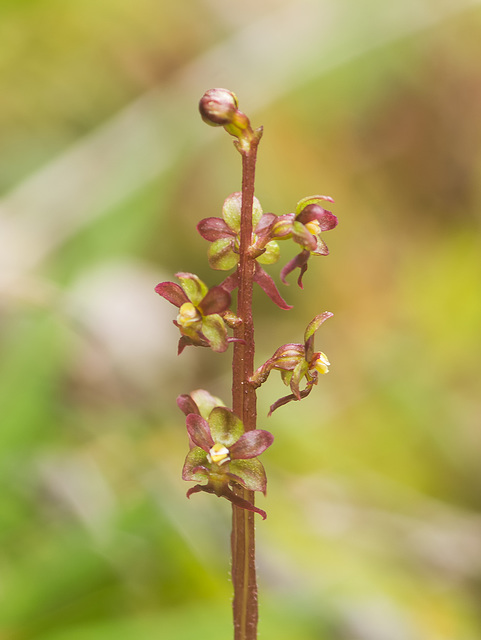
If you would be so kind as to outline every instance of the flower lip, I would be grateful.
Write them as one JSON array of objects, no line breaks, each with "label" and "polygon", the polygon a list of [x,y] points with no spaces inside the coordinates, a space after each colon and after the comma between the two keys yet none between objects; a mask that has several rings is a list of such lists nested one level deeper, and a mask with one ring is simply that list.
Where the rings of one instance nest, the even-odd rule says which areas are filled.
[{"label": "flower lip", "polygon": [[325,374],[329,372],[330,363],[326,355],[322,352],[319,352],[313,355],[315,356],[311,362],[310,371],[314,370],[321,374]]}]

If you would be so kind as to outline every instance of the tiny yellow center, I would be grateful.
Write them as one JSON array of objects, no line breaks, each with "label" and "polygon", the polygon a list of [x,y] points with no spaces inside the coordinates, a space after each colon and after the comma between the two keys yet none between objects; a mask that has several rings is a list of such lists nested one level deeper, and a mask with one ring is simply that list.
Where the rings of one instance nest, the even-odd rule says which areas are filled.
[{"label": "tiny yellow center", "polygon": [[207,456],[209,462],[213,462],[219,465],[221,465],[229,461],[230,461],[229,451],[223,444],[215,443],[211,448]]},{"label": "tiny yellow center", "polygon": [[318,220],[317,219],[313,219],[305,224],[305,226],[312,235],[318,235],[321,231],[320,225]]},{"label": "tiny yellow center", "polygon": [[311,367],[317,371],[322,374],[326,374],[329,370],[330,363],[327,357],[323,352],[319,352],[316,359],[313,362]]},{"label": "tiny yellow center", "polygon": [[180,307],[178,316],[177,317],[177,321],[179,325],[184,327],[188,327],[200,321],[201,319],[201,315],[191,302],[186,302]]}]

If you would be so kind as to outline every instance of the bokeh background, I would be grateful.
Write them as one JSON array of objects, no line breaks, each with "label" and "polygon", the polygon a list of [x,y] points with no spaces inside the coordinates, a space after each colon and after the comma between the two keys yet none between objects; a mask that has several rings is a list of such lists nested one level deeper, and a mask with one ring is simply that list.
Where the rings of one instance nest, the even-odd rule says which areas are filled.
[{"label": "bokeh background", "polygon": [[[479,226],[481,202],[481,3],[474,0],[268,0],[168,2],[164,0],[2,0],[0,18],[0,640],[147,640],[158,638],[224,640],[231,637],[229,565],[230,506],[205,494],[186,500],[180,469],[188,446],[183,417],[174,403],[177,395],[202,386],[229,402],[230,351],[221,355],[193,348],[176,357],[175,309],[155,295],[153,286],[180,270],[196,272],[212,286],[224,276],[206,267],[207,244],[194,230],[199,218],[220,214],[223,199],[240,185],[240,160],[229,136],[200,122],[196,102],[206,89],[221,85],[235,91],[254,124],[266,127],[258,161],[257,194],[267,212],[288,213],[303,196],[323,192],[334,197],[340,227],[325,236],[332,255],[312,260],[302,292],[293,284],[281,290],[295,310],[282,313],[259,291],[255,297],[259,365],[283,342],[300,341],[306,324],[324,309],[336,314],[318,332],[317,343],[333,366],[307,400],[286,406],[267,419],[268,406],[286,390],[274,374],[259,392],[259,426],[274,431],[276,444],[263,456],[269,479],[268,498],[258,498],[269,518],[257,527],[262,638],[281,640],[476,640],[481,638],[481,279]],[[285,244],[282,265],[296,253]],[[279,264],[268,269],[277,279]]]}]

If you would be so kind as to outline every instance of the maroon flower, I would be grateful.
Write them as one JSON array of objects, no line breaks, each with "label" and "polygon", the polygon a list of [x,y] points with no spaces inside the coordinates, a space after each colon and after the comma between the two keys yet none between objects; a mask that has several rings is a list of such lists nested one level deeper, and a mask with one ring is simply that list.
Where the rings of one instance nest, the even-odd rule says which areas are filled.
[{"label": "maroon flower", "polygon": [[[232,269],[238,265],[239,258],[242,197],[241,192],[235,192],[225,199],[222,210],[222,218],[214,217],[206,218],[200,221],[197,228],[201,236],[211,244],[208,250],[208,258],[210,266],[214,269],[224,271]],[[254,197],[252,218],[253,228],[253,237],[250,252],[251,257],[256,259],[255,281],[281,309],[292,309],[283,299],[270,275],[265,272],[260,264],[274,264],[279,258],[279,247],[272,235],[272,228],[278,217],[273,214],[263,214],[259,200]],[[230,292],[238,286],[238,275],[236,271],[223,282],[222,286]]]},{"label": "maroon flower", "polygon": [[[269,416],[278,408],[291,401],[300,400],[306,397],[317,383],[319,374],[326,374],[330,365],[326,355],[322,352],[314,352],[314,336],[321,324],[334,314],[325,312],[313,318],[306,329],[304,336],[304,344],[296,343],[283,344],[262,366],[258,368],[250,379],[250,383],[256,388],[265,382],[273,369],[280,371],[283,382],[291,388],[292,394],[283,397],[276,401],[270,408]],[[300,383],[304,377],[307,381],[304,389],[300,390]]]},{"label": "maroon flower", "polygon": [[239,485],[250,491],[261,491],[265,494],[267,481],[264,467],[257,457],[273,443],[273,437],[270,432],[257,429],[245,432],[242,421],[228,408],[221,406],[212,409],[207,420],[198,413],[187,414],[186,424],[190,439],[194,445],[187,455],[182,474],[183,479],[189,481],[207,481],[205,485],[198,484],[187,491],[187,497],[198,492],[213,493],[219,497],[224,497],[237,506],[260,514],[265,519],[267,513],[235,494],[229,485]]},{"label": "maroon flower", "polygon": [[302,278],[307,269],[307,265],[310,255],[329,255],[329,250],[320,234],[334,228],[338,223],[337,217],[329,211],[320,206],[319,202],[323,200],[334,202],[329,196],[316,195],[305,198],[298,202],[295,213],[279,216],[273,226],[271,234],[273,238],[282,239],[291,238],[302,247],[302,252],[284,266],[281,272],[281,279],[284,284],[288,284],[284,278],[296,268],[300,268],[300,273],[297,284],[303,289]]},{"label": "maroon flower", "polygon": [[235,339],[227,337],[227,331],[222,314],[227,314],[231,299],[230,293],[222,287],[217,286],[210,289],[194,274],[181,272],[176,274],[182,285],[171,282],[165,282],[158,284],[155,288],[157,293],[179,308],[179,313],[174,323],[179,329],[182,335],[179,341],[178,353],[180,354],[187,345],[203,346],[208,347],[218,352],[226,351],[229,342]]}]

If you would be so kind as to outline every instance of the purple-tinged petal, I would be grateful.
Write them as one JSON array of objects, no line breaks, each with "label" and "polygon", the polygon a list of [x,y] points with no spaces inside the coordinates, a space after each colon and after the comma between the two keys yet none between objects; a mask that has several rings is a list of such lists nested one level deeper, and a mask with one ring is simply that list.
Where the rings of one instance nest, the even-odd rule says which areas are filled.
[{"label": "purple-tinged petal", "polygon": [[183,290],[178,284],[171,282],[164,282],[158,284],[155,288],[155,290],[159,295],[163,297],[168,301],[178,307],[187,302],[189,302],[189,299]]},{"label": "purple-tinged petal", "polygon": [[276,221],[278,217],[272,213],[266,213],[262,215],[262,216],[254,231],[257,236],[269,236],[273,225]]},{"label": "purple-tinged petal", "polygon": [[227,475],[243,487],[251,491],[260,491],[265,494],[266,490],[267,480],[264,468],[261,462],[255,458],[251,460],[237,460],[229,462],[229,470]]},{"label": "purple-tinged petal", "polygon": [[326,311],[314,317],[314,318],[308,325],[305,331],[304,338],[304,342],[307,342],[308,339],[315,334],[315,333],[323,323],[326,320],[333,316],[333,313]]},{"label": "purple-tinged petal", "polygon": [[212,242],[222,238],[236,236],[235,232],[231,230],[227,224],[223,219],[215,217],[202,219],[197,225],[197,229],[200,235],[206,240]]},{"label": "purple-tinged petal", "polygon": [[184,335],[183,334],[179,340],[178,347],[178,356],[182,353],[186,346],[194,346],[209,347],[209,343],[204,339],[202,338],[202,334],[199,334],[196,338],[196,340],[194,340],[188,336]]},{"label": "purple-tinged petal", "polygon": [[310,256],[310,251],[304,250],[285,265],[281,271],[280,276],[281,280],[284,284],[288,285],[287,281],[285,280],[286,276],[296,269],[296,268],[300,268],[301,272],[298,279],[298,284],[301,289],[303,288],[302,282],[302,278],[304,274],[307,269],[307,263]]},{"label": "purple-tinged petal", "polygon": [[326,244],[319,234],[317,237],[317,243],[316,247],[314,251],[312,251],[312,255],[320,255],[324,256],[329,255],[329,250]]},{"label": "purple-tinged petal", "polygon": [[311,233],[301,222],[295,221],[292,225],[292,239],[298,244],[302,247],[310,251],[316,250],[317,245],[317,240],[316,236]]},{"label": "purple-tinged petal", "polygon": [[239,286],[239,275],[238,270],[236,270],[223,281],[220,286],[230,292],[232,291]]},{"label": "purple-tinged petal", "polygon": [[334,204],[334,200],[332,197],[323,195],[312,195],[314,196],[309,196],[302,199],[297,203],[296,208],[296,215],[300,214],[303,209],[312,204],[319,204],[319,201],[327,201]]},{"label": "purple-tinged petal", "polygon": [[270,275],[261,268],[257,262],[254,275],[254,280],[278,307],[284,310],[289,310],[294,308],[283,299]]},{"label": "purple-tinged petal", "polygon": [[236,495],[227,485],[223,486],[215,486],[210,483],[203,485],[196,485],[188,490],[187,494],[187,498],[196,493],[204,492],[216,495],[225,498],[238,507],[250,511],[260,514],[265,521],[266,517],[266,512],[258,508],[250,502]]},{"label": "purple-tinged petal", "polygon": [[289,238],[292,230],[292,225],[295,219],[295,214],[293,213],[278,216],[273,225],[272,230],[272,237],[275,238],[284,239]]},{"label": "purple-tinged petal", "polygon": [[305,224],[316,219],[319,224],[319,228],[322,232],[330,230],[336,227],[338,223],[338,218],[331,212],[316,204],[310,204],[303,209],[295,219],[304,224]]},{"label": "purple-tinged petal", "polygon": [[208,292],[199,304],[198,308],[204,316],[215,314],[219,314],[227,310],[231,303],[231,297],[229,292],[221,286],[213,286]]},{"label": "purple-tinged petal", "polygon": [[244,427],[242,422],[233,411],[225,407],[217,407],[212,410],[208,421],[210,429],[210,433],[215,442],[223,445],[229,449],[241,436],[244,432]]},{"label": "purple-tinged petal", "polygon": [[207,467],[208,463],[207,454],[202,448],[196,446],[190,450],[186,457],[182,473],[183,480],[190,481],[200,481],[208,477],[209,471]]},{"label": "purple-tinged petal", "polygon": [[202,416],[192,413],[187,416],[186,423],[188,433],[192,440],[198,447],[202,448],[205,452],[209,452],[214,443],[208,423]]},{"label": "purple-tinged petal", "polygon": [[250,502],[238,496],[227,487],[222,490],[221,496],[226,498],[233,504],[240,508],[257,513],[265,520],[267,516],[266,512],[260,509]]},{"label": "purple-tinged petal", "polygon": [[199,409],[195,401],[190,395],[186,394],[182,394],[177,397],[177,404],[179,408],[186,416],[190,414],[196,414],[200,415]]},{"label": "purple-tinged petal", "polygon": [[[271,416],[274,411],[284,405],[292,401],[297,401],[298,399],[294,394],[290,394],[279,399],[274,403],[270,406],[270,410],[267,416]],[[310,386],[300,392],[300,399],[307,397],[312,390],[312,386]]]},{"label": "purple-tinged petal", "polygon": [[[189,489],[186,494],[187,499],[188,498],[192,495],[196,493],[206,491],[205,487],[202,485],[197,484]],[[208,491],[209,493],[213,493],[213,491]]]},{"label": "purple-tinged petal", "polygon": [[255,429],[244,433],[234,445],[230,449],[230,456],[232,460],[245,460],[257,457],[271,445],[274,439],[273,435],[269,432],[264,430]]}]

